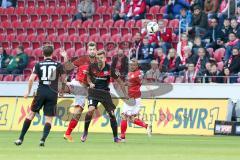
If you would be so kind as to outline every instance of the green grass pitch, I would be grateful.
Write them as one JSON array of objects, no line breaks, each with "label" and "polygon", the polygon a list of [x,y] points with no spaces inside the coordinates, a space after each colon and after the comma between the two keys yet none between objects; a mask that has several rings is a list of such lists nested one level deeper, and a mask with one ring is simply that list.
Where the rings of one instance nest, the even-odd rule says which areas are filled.
[{"label": "green grass pitch", "polygon": [[183,136],[161,135],[153,135],[150,139],[144,134],[127,134],[127,142],[122,144],[115,144],[113,143],[111,134],[100,134],[90,133],[87,142],[83,143],[80,142],[80,133],[73,133],[74,143],[69,143],[63,139],[63,132],[51,132],[44,148],[40,148],[38,145],[39,139],[41,136],[41,132],[30,132],[26,135],[25,140],[23,145],[18,147],[13,145],[13,141],[19,136],[19,132],[14,132],[0,131],[0,160],[70,160],[74,159],[83,160],[233,160],[240,159],[240,137],[214,136],[210,137],[198,136]]}]

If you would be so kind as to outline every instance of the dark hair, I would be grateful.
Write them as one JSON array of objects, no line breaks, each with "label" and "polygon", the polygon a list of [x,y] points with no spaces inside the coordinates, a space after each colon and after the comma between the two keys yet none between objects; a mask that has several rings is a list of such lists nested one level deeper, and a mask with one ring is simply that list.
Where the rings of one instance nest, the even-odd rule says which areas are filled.
[{"label": "dark hair", "polygon": [[0,48],[3,48],[3,54],[5,54],[6,56],[7,53],[4,47],[0,45]]},{"label": "dark hair", "polygon": [[99,55],[103,55],[106,56],[106,52],[104,50],[101,50],[97,51],[97,53],[98,57]]},{"label": "dark hair", "polygon": [[46,46],[44,46],[43,49],[43,55],[46,57],[50,57],[53,53],[53,47],[48,45]]},{"label": "dark hair", "polygon": [[232,52],[234,50],[238,50],[239,52],[239,48],[236,46],[232,48]]},{"label": "dark hair", "polygon": [[233,34],[237,37],[236,33],[232,32],[231,32],[227,35]]},{"label": "dark hair", "polygon": [[19,49],[23,52],[24,51],[24,47],[22,46],[18,46],[17,48]]}]

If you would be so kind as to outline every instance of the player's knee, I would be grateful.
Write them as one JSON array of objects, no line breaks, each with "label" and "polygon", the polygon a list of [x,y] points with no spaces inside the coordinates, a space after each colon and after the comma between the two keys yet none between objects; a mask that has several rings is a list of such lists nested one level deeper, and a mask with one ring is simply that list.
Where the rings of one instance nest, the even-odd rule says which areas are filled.
[{"label": "player's knee", "polygon": [[45,116],[45,120],[46,118],[45,123],[53,124],[52,123],[53,117],[47,116]]},{"label": "player's knee", "polygon": [[76,105],[74,110],[74,114],[78,114],[83,112],[83,110],[82,106],[78,105]]},{"label": "player's knee", "polygon": [[109,111],[108,113],[110,120],[115,119],[116,119],[114,112],[115,111]]},{"label": "player's knee", "polygon": [[135,118],[134,116],[129,116],[128,119],[129,122],[133,123]]},{"label": "player's knee", "polygon": [[34,119],[35,115],[35,113],[31,111],[30,112],[27,117],[27,119],[32,120]]}]

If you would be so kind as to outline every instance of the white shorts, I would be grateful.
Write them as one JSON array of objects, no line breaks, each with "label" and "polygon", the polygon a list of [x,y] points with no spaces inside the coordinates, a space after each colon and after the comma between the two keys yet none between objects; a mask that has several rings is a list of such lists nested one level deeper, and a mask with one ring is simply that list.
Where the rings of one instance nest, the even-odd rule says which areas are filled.
[{"label": "white shorts", "polygon": [[78,81],[74,79],[72,81],[67,83],[68,88],[69,86],[70,92],[70,93],[74,95],[75,96],[74,100],[75,99],[73,104],[71,105],[75,106],[78,105],[82,107],[83,108],[84,108],[85,102],[85,100],[87,96],[87,87],[82,84]]},{"label": "white shorts", "polygon": [[127,104],[125,101],[123,108],[123,112],[122,113],[128,116],[137,115],[139,114],[141,107],[140,109],[141,103],[141,98],[133,99],[135,98],[129,98],[131,99],[127,100]]}]

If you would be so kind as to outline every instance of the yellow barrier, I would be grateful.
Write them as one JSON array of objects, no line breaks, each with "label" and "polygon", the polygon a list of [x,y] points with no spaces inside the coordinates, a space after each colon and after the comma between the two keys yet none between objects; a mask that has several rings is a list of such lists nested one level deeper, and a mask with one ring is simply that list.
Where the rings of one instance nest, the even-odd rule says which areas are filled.
[{"label": "yellow barrier", "polygon": [[[226,120],[228,111],[228,100],[194,99],[157,99],[155,104],[153,99],[144,99],[142,101],[141,114],[148,123],[152,117],[153,121],[153,133],[168,134],[182,134],[209,135],[213,135],[214,124],[215,120]],[[19,97],[16,105],[16,98],[0,98],[0,130],[20,130],[23,122],[30,109],[32,98],[25,99]],[[67,118],[68,119],[72,118],[69,113],[70,105],[74,100],[70,98],[63,99],[59,99],[57,110],[58,115],[55,119],[54,117],[52,131],[65,131],[68,124]],[[93,119],[89,131],[92,132],[111,132],[111,129],[109,119],[104,111],[102,116]],[[45,120],[42,113],[36,116],[32,123],[30,130],[37,131],[41,131]],[[144,133],[145,130],[133,124],[129,124],[127,131],[129,133]],[[116,111],[116,115],[119,126],[120,125],[121,115],[121,109],[123,105],[123,100],[114,100],[118,105]],[[83,121],[85,113],[83,116],[83,117],[75,131],[82,131],[84,125]],[[86,106],[85,107],[85,112],[87,111]],[[153,105],[155,109],[153,113]],[[16,106],[16,112],[14,111]]]}]

